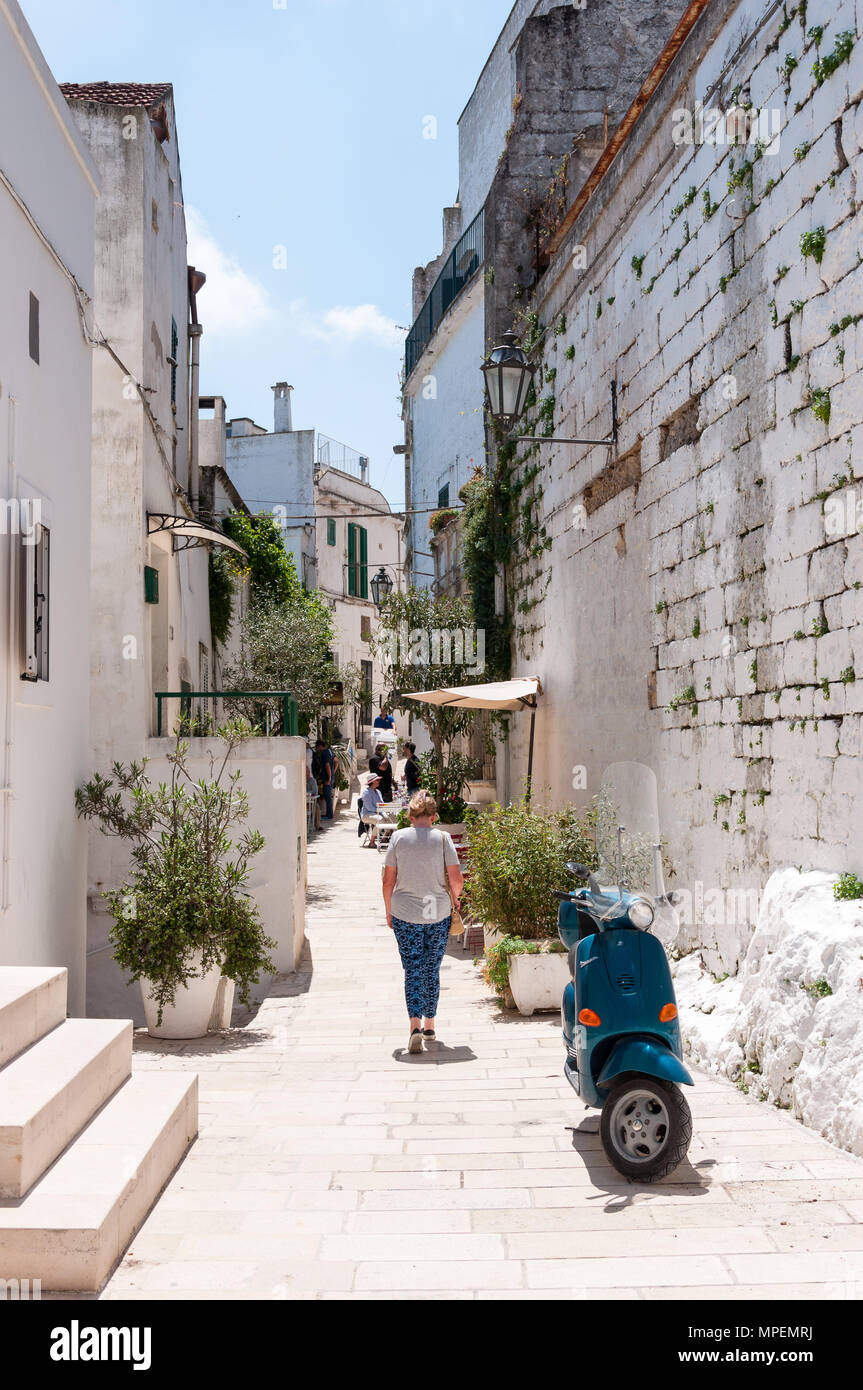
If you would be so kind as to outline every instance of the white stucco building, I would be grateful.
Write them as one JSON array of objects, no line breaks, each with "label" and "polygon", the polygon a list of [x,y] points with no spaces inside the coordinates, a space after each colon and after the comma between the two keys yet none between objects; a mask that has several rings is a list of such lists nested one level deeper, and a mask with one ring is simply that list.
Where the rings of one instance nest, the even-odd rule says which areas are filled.
[{"label": "white stucco building", "polygon": [[15,0],[0,0],[0,304],[0,447],[2,486],[0,549],[0,694],[3,741],[0,781],[0,965],[64,965],[68,971],[69,1013],[82,1015],[85,1001],[85,898],[86,832],[74,813],[74,791],[89,770],[88,705],[89,556],[92,352],[86,322],[93,293],[93,234],[98,175],[59,90]]},{"label": "white stucco building", "polygon": [[[308,589],[319,588],[331,606],[336,637],[333,655],[338,666],[356,662],[364,672],[373,695],[374,711],[369,704],[347,712],[332,706],[333,721],[346,737],[361,743],[383,693],[382,670],[370,653],[368,639],[378,616],[370,590],[371,579],[383,564],[395,588],[404,585],[403,518],[392,513],[384,495],[369,483],[369,457],[313,429],[293,430],[290,386],[286,381],[274,385],[274,429],[269,432],[249,418],[230,418],[225,425],[225,471],[251,513],[272,513],[281,527],[286,550],[292,555],[298,576]],[[206,458],[218,458],[217,423],[208,421],[202,426]],[[216,419],[225,415],[221,398],[214,399]]]},{"label": "white stucco building", "polygon": [[334,659],[340,668],[352,662],[360,667],[372,699],[351,710],[333,710],[333,718],[344,736],[361,747],[386,691],[380,659],[371,655],[370,639],[379,619],[370,586],[375,574],[383,567],[396,590],[404,587],[402,516],[392,513],[383,494],[347,470],[348,460],[342,457],[343,466],[319,466],[315,475],[316,530],[318,588],[331,606],[335,631]]},{"label": "white stucco building", "polygon": [[[97,207],[94,327],[92,520],[91,771],[107,772],[114,760],[140,759],[158,730],[158,691],[175,696],[163,703],[162,733],[170,734],[183,708],[198,713],[192,694],[213,688],[207,552],[189,531],[199,509],[196,358],[201,335],[196,298],[205,278],[189,266],[173,92],[170,84],[63,84],[70,112],[99,171],[102,193]],[[126,847],[89,828],[88,1012],[108,1015],[130,1011],[132,997],[112,956],[108,936],[111,921],[101,892],[121,879],[127,863]]]}]

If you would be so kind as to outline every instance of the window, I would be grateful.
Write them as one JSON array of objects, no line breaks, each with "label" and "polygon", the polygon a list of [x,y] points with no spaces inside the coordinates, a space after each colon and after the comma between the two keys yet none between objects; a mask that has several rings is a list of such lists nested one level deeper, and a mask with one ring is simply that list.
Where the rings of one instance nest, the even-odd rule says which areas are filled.
[{"label": "window", "polygon": [[438,508],[440,509],[448,507],[450,503],[450,492],[449,481],[444,486],[439,489],[438,496]]},{"label": "window", "polygon": [[327,544],[331,546],[336,546],[336,522],[334,518],[327,518]]},{"label": "window", "polygon": [[362,615],[360,621],[360,636],[362,641],[370,641],[372,636],[371,627],[371,617],[368,615]]},{"label": "window", "polygon": [[348,523],[348,595],[366,599],[368,595],[368,542],[366,529],[353,523]]},{"label": "window", "polygon": [[39,311],[39,299],[30,291],[29,300],[29,355],[37,365],[40,361],[40,334]]},{"label": "window", "polygon": [[145,602],[149,604],[158,604],[159,600],[159,577],[158,570],[151,566],[144,566],[144,580]]},{"label": "window", "polygon": [[49,680],[49,597],[50,575],[50,534],[48,528],[40,524],[34,528],[32,544],[26,543],[22,546],[25,568],[24,601],[25,668],[21,678],[32,681]]},{"label": "window", "polygon": [[373,662],[365,660],[360,663],[361,667],[363,687],[362,724],[371,725],[373,718],[372,709],[373,687]]}]

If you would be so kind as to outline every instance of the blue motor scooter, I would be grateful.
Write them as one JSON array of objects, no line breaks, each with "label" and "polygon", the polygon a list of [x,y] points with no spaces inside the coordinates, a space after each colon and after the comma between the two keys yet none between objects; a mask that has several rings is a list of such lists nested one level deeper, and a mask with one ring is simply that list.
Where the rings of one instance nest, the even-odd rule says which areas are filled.
[{"label": "blue motor scooter", "polygon": [[600,1136],[605,1154],[617,1170],[629,1178],[650,1182],[671,1173],[686,1156],[693,1130],[689,1107],[679,1087],[694,1084],[683,1062],[675,994],[665,950],[651,930],[655,923],[674,930],[674,900],[664,889],[657,807],[656,781],[652,770],[638,763],[616,763],[606,771],[599,796],[597,826],[599,865],[596,873],[575,862],[566,866],[576,876],[587,880],[587,886],[555,894],[560,900],[558,934],[569,952],[571,981],[564,990],[562,1005],[563,1034],[566,1051],[565,1076],[586,1105],[601,1108]]}]

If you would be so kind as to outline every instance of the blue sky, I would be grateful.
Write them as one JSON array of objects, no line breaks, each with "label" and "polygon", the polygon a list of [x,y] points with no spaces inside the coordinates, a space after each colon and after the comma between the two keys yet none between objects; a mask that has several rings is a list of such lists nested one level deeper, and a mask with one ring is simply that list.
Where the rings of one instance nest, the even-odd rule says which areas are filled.
[{"label": "blue sky", "polygon": [[[403,438],[397,388],[404,336],[393,325],[411,325],[411,270],[440,252],[441,209],[457,196],[457,121],[511,7],[511,0],[172,0],[21,0],[26,17],[58,81],[170,81],[174,83],[185,200],[193,259],[209,276],[198,302],[203,325],[201,394],[224,394],[230,416],[248,415],[272,429],[272,383],[285,378],[294,386],[294,427],[319,429],[371,456],[371,479],[396,505],[402,501],[402,468],[391,447]],[[423,120],[432,114],[437,120],[437,139],[423,138]]]}]

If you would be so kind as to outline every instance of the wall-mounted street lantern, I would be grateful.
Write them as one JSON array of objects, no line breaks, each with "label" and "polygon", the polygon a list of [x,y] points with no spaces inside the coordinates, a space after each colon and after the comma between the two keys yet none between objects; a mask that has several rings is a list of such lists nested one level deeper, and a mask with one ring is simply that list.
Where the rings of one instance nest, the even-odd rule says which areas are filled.
[{"label": "wall-mounted street lantern", "polygon": [[382,565],[369,583],[373,601],[379,613],[394,587],[392,579]]},{"label": "wall-mounted street lantern", "polygon": [[[538,365],[530,362],[524,352],[518,345],[512,331],[504,334],[500,344],[494,348],[481,367],[485,380],[487,394],[486,403],[489,415],[509,434],[524,411],[529,389]],[[617,382],[611,381],[611,406],[612,426],[610,435],[600,439],[566,438],[539,435],[511,436],[514,442],[540,442],[616,446],[618,434],[617,407]]]},{"label": "wall-mounted street lantern", "polygon": [[489,413],[507,431],[512,428],[524,409],[530,385],[537,368],[536,364],[530,363],[525,353],[518,345],[513,332],[507,332],[499,345],[495,347],[481,367],[485,380]]}]

